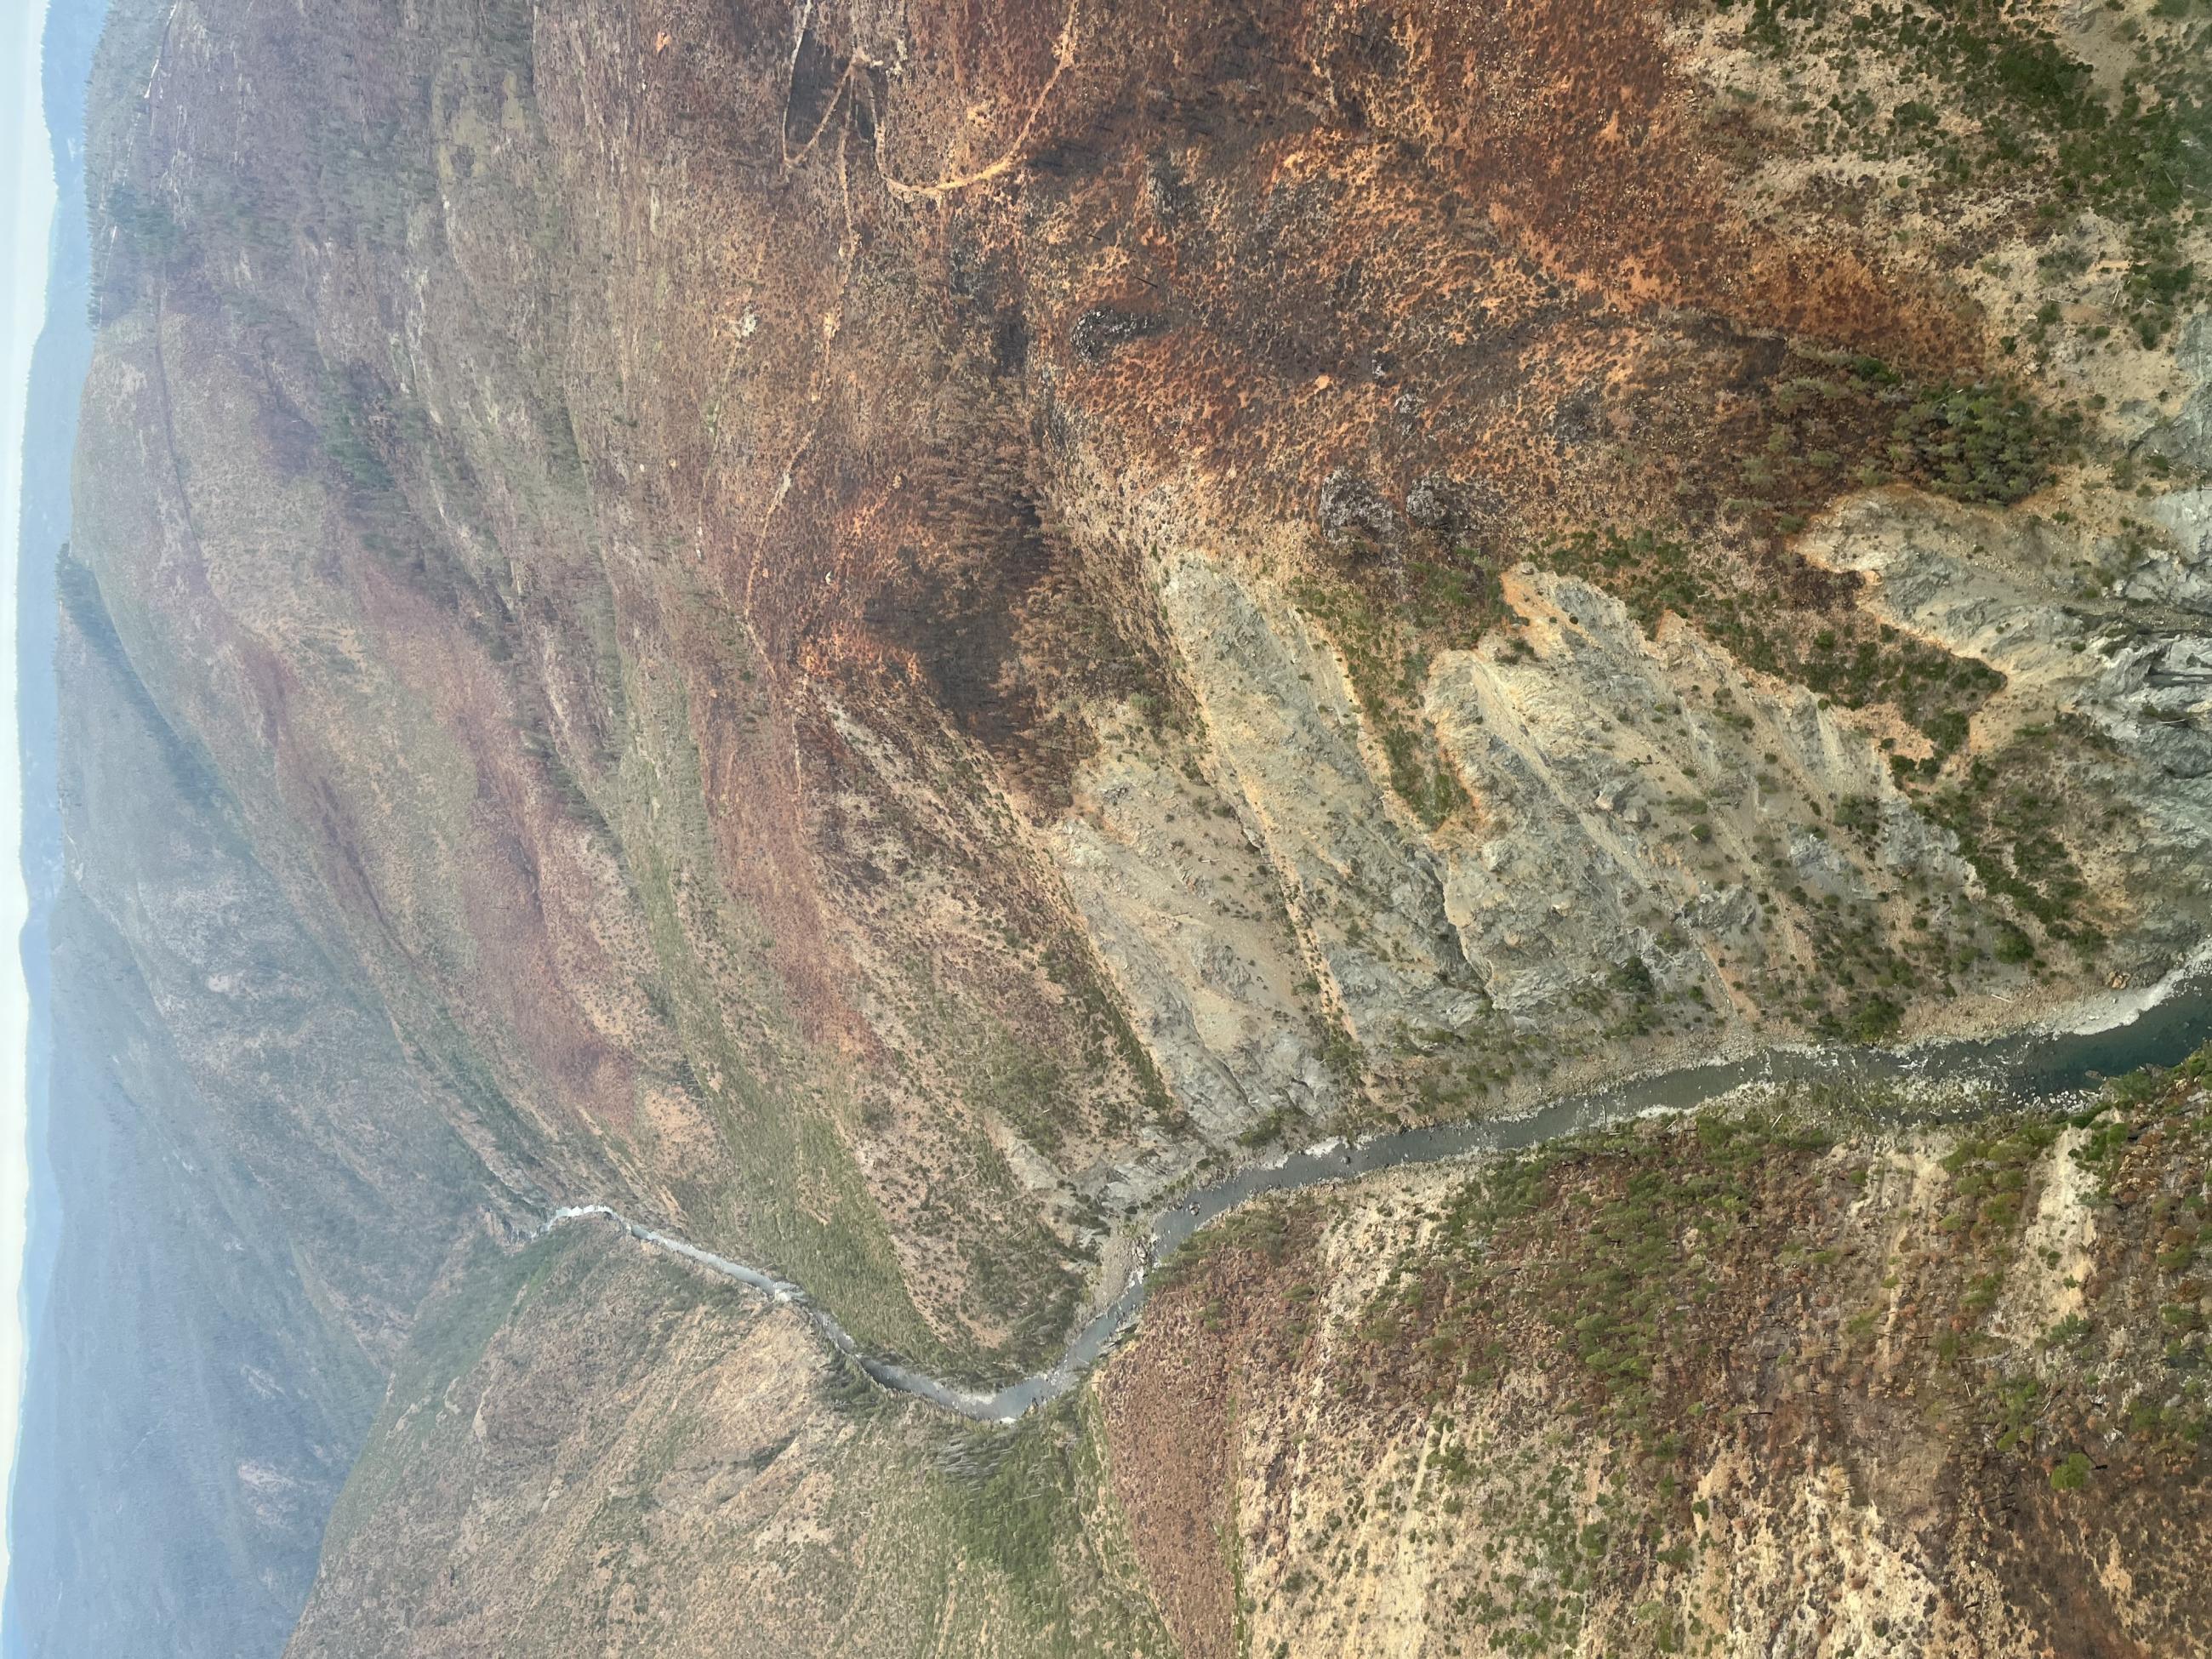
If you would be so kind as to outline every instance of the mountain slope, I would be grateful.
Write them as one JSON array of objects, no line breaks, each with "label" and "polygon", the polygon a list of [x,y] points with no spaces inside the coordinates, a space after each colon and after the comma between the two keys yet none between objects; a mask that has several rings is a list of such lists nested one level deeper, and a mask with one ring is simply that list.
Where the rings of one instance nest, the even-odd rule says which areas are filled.
[{"label": "mountain slope", "polygon": [[222,792],[189,744],[163,723],[133,677],[82,568],[64,562],[61,681],[62,807],[70,875],[52,920],[56,1057],[43,1147],[62,1197],[52,1281],[39,1309],[13,1500],[10,1634],[29,1656],[155,1650],[216,1656],[276,1649],[304,1601],[324,1518],[373,1419],[389,1364],[463,1215],[483,1197],[483,1177],[356,988],[304,930],[240,842]]},{"label": "mountain slope", "polygon": [[[240,1237],[302,1277],[260,1292],[325,1448],[303,1514],[326,1502],[455,1241],[518,1236],[552,1206],[593,1202],[799,1281],[864,1341],[951,1379],[999,1377],[1042,1361],[1138,1258],[1133,1222],[1196,1174],[1338,1132],[1512,1109],[1570,1084],[1777,1040],[1869,1041],[2006,1026],[2087,989],[2160,978],[2212,921],[2212,617],[2202,17],[2185,7],[1876,8],[1294,3],[851,7],[336,1],[308,9],[133,2],[111,21],[87,117],[98,334],[79,448],[70,644],[90,721],[65,740],[83,900],[149,986],[137,1010],[86,985],[76,1019],[179,1055],[190,1096],[117,1073],[125,1129],[185,1121],[227,1154]],[[428,1518],[363,1499],[325,1566],[428,1599],[402,1530]],[[366,1606],[327,1576],[309,1628],[338,1648]],[[276,1004],[295,1044],[264,1065],[251,1035]],[[216,891],[253,927],[209,932]]]}]

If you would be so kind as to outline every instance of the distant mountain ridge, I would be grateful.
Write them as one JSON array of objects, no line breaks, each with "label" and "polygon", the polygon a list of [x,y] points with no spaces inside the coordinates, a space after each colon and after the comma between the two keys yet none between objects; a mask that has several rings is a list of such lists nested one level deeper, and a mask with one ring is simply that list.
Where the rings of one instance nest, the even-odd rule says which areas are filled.
[{"label": "distant mountain ridge", "polygon": [[23,865],[31,908],[21,950],[32,1007],[29,1074],[34,1194],[25,1306],[27,1323],[36,1326],[52,1266],[51,1245],[58,1203],[41,1151],[52,1054],[47,925],[63,878],[61,822],[57,784],[54,653],[57,639],[54,569],[69,534],[70,470],[76,432],[76,409],[91,353],[92,334],[88,318],[89,254],[82,167],[84,89],[106,4],[57,3],[48,8],[42,70],[42,94],[54,160],[58,199],[48,276],[46,324],[33,350],[26,432],[17,614],[19,749],[23,780]]},{"label": "distant mountain ridge", "polygon": [[[76,436],[76,410],[92,349],[88,314],[89,253],[83,179],[84,94],[106,4],[53,0],[47,10],[40,71],[41,94],[55,170],[57,201],[47,277],[47,316],[32,360],[25,432],[16,611],[18,749],[24,816],[21,851],[30,908],[20,946],[30,1008],[26,1074],[31,1209],[19,1314],[33,1338],[45,1322],[60,1236],[60,1192],[48,1152],[54,1051],[50,923],[64,875],[57,769],[55,566],[69,535],[70,470]],[[20,1659],[28,1651],[12,1577],[0,1618],[0,1656]],[[15,1486],[6,1496],[13,1540],[29,1529],[14,1528]],[[26,1366],[39,1364],[34,1344]]]},{"label": "distant mountain ridge", "polygon": [[[371,1022],[313,942],[302,940],[225,820],[223,803],[143,690],[91,582],[67,554],[78,404],[91,352],[82,112],[104,9],[58,0],[48,25],[46,87],[60,190],[46,328],[34,362],[27,465],[20,635],[27,863],[33,911],[23,946],[33,994],[33,1228],[26,1291],[30,1370],[9,1514],[14,1555],[5,1613],[8,1659],[155,1653],[225,1659],[281,1649],[312,1580],[323,1520],[383,1389],[376,1328],[410,1311],[458,1225],[467,1158],[443,1166],[438,1126],[365,1181],[304,1143],[312,1128],[270,1097],[270,1066],[292,1025],[301,1098],[340,1100],[370,1087],[406,1109],[388,1028]],[[322,1253],[351,1259],[320,1280],[303,1274],[334,1225],[352,1229]],[[397,1272],[376,1312],[374,1274]],[[150,911],[133,896],[149,881],[161,899]]]}]

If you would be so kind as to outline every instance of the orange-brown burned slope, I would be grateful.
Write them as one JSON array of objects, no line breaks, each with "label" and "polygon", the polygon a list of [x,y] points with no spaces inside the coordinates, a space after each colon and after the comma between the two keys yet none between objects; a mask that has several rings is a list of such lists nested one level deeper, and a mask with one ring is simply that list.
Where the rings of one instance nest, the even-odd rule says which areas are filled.
[{"label": "orange-brown burned slope", "polygon": [[[1874,639],[1865,565],[1817,572],[1784,542],[1889,442],[1895,410],[1856,381],[1802,420],[1820,454],[1747,503],[1737,469],[1791,422],[1782,390],[1849,353],[1898,384],[1972,374],[1989,351],[1950,272],[1845,223],[1746,213],[1680,17],[1633,6],[703,5],[337,4],[268,16],[236,0],[189,0],[171,21],[132,12],[110,40],[114,96],[96,131],[102,334],[88,405],[80,545],[156,699],[205,746],[295,906],[366,977],[496,1174],[529,1195],[599,1200],[799,1277],[872,1340],[976,1366],[1047,1350],[1114,1246],[1111,1225],[1212,1154],[1382,1111],[1462,1109],[1551,1069],[1516,1045],[1563,1020],[1607,1034],[1572,1064],[1658,1060],[1755,1027],[1893,1030],[1943,988],[1979,1010],[2000,923],[1957,896],[1978,878],[1890,781],[1874,735],[1797,689],[1815,634]],[[1583,708],[1632,680],[1680,715],[1684,696],[1764,700],[1712,765],[1741,781],[1765,748],[1776,792],[1686,847],[1609,829],[1645,809],[1544,757],[1557,806],[1516,796],[1552,701]],[[1643,567],[1589,562],[1525,634],[1498,602],[1498,568],[1577,529],[1649,524],[1667,502],[1705,580],[1757,610],[1787,576],[1791,610],[1747,671],[1625,625],[1594,668],[1581,632],[1617,595],[1656,629]],[[1771,881],[1755,836],[1855,802],[1912,817],[1886,842],[1936,873],[1923,906],[1854,842],[1829,874]],[[1937,946],[1911,990],[1806,988],[1843,927],[1892,975],[1932,904]],[[1513,825],[1584,819],[1614,799],[1540,878],[1482,863]],[[1470,608],[1377,621],[1361,609],[1447,587]],[[2135,873],[2098,867],[2084,879],[2124,922]],[[1493,915],[1507,885],[1553,920]],[[1675,799],[1718,799],[1684,759]]]},{"label": "orange-brown burned slope", "polygon": [[1201,459],[1276,513],[1301,513],[1331,465],[1376,466],[1395,495],[1426,471],[1487,477],[1531,520],[1580,514],[1634,477],[1585,452],[1639,416],[1620,391],[1666,359],[1670,392],[1704,408],[1745,380],[1740,337],[1778,331],[1938,368],[1979,352],[1917,279],[1883,278],[1870,251],[1838,246],[1830,227],[1753,228],[1732,206],[1729,173],[1702,144],[1702,115],[1662,44],[1663,17],[1626,4],[1594,15],[1584,7],[1321,9],[1181,42],[1171,65],[1145,64],[1142,89],[1086,122],[1071,112],[1063,148],[1090,164],[1042,174],[1025,192],[1021,249],[1032,293],[1063,296],[1054,332],[1076,364],[1063,396],[1168,467]]}]

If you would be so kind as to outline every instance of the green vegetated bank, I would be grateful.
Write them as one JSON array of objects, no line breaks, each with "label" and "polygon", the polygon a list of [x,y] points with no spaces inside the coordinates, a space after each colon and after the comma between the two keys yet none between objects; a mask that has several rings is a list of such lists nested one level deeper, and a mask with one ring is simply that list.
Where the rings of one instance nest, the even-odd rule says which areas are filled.
[{"label": "green vegetated bank", "polygon": [[[1892,191],[1917,197],[1931,215],[2006,186],[2022,191],[2017,210],[2028,229],[2051,239],[2042,257],[2046,273],[2078,275],[2088,263],[2074,235],[2081,215],[2094,214],[2119,228],[2125,253],[2124,319],[2147,348],[2165,337],[2210,274],[2187,255],[2186,233],[2201,224],[2212,190],[2202,157],[2212,130],[2212,95],[2202,70],[2212,21],[2193,0],[2160,0],[2144,15],[2114,7],[2080,14],[2063,36],[2040,7],[1989,0],[1959,5],[1830,3],[1832,0],[1756,0],[1722,12],[1745,19],[1747,38],[1805,88],[1789,106],[1814,153],[1876,165]],[[2040,349],[2059,317],[2056,305],[2038,319],[2025,343]]]}]

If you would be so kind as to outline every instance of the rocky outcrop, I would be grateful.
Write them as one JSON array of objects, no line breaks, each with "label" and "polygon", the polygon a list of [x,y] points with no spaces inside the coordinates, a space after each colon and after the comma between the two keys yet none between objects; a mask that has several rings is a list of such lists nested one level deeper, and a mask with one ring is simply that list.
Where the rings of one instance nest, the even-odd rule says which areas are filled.
[{"label": "rocky outcrop", "polygon": [[2200,471],[2212,471],[2212,315],[2199,314],[2184,325],[2176,354],[2176,365],[2187,392],[2180,410],[2152,428],[2139,442],[2145,452]]},{"label": "rocky outcrop", "polygon": [[[2055,721],[2075,716],[2104,736],[2106,749],[2071,767],[2071,787],[2105,793],[2135,815],[2136,834],[2096,849],[2130,871],[2120,884],[2171,939],[2202,936],[2209,896],[2204,872],[2212,839],[2212,678],[2207,676],[2207,640],[2197,625],[2197,549],[2188,540],[2199,510],[2197,491],[2160,498],[2160,520],[2173,529],[2175,547],[2143,550],[2064,525],[2021,522],[1883,499],[1849,507],[1814,535],[1814,556],[1874,578],[1869,605],[1899,626],[1994,665],[2008,676],[2007,690],[1978,719],[1976,744],[1992,752],[2024,739],[2033,744]],[[2118,577],[2104,582],[2087,574],[2132,556]]]},{"label": "rocky outcrop", "polygon": [[2126,573],[2118,585],[2119,592],[2128,599],[2202,613],[2212,611],[2212,491],[2189,489],[2160,495],[2148,503],[2145,515],[2170,536],[2172,547],[2146,549],[2138,565]]},{"label": "rocky outcrop", "polygon": [[[1696,988],[1729,1007],[1747,976],[1790,945],[1765,910],[1777,884],[1864,902],[1910,874],[1960,895],[1973,886],[1949,836],[1922,818],[1897,788],[1870,730],[1845,722],[1808,691],[1757,679],[1680,624],[1647,640],[1619,601],[1579,580],[1526,571],[1508,590],[1532,624],[1517,649],[1500,642],[1441,660],[1430,685],[1428,709],[1483,814],[1474,842],[1452,859],[1446,887],[1469,955],[1486,966],[1492,997],[1526,1022],[1559,1018],[1573,992],[1635,961],[1668,988]],[[1862,804],[1879,829],[1871,839],[1840,842],[1819,829],[1845,799]]]}]

